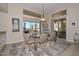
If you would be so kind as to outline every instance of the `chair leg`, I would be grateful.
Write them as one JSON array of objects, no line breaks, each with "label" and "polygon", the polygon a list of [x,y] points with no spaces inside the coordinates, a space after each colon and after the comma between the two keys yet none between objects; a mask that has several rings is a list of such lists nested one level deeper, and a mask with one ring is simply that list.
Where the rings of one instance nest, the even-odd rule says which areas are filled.
[{"label": "chair leg", "polygon": [[25,47],[28,48],[28,45],[26,43]]},{"label": "chair leg", "polygon": [[57,42],[54,42],[54,46],[55,44]]},{"label": "chair leg", "polygon": [[46,48],[46,43],[42,43],[42,48],[43,50],[45,46]]},{"label": "chair leg", "polygon": [[41,42],[40,46],[41,44],[41,49],[43,49],[43,46]]},{"label": "chair leg", "polygon": [[30,52],[30,45],[29,44],[25,46],[27,47],[25,48],[29,49]]},{"label": "chair leg", "polygon": [[51,40],[50,42],[50,48],[51,46]]},{"label": "chair leg", "polygon": [[41,49],[41,45],[42,44],[38,43],[38,49],[36,50],[40,50]]},{"label": "chair leg", "polygon": [[30,45],[28,44],[26,44],[26,48],[30,51]]},{"label": "chair leg", "polygon": [[52,46],[53,41],[50,41],[50,46]]},{"label": "chair leg", "polygon": [[44,46],[45,48],[47,44],[47,43],[45,41]]},{"label": "chair leg", "polygon": [[31,44],[29,44],[29,51],[31,51]]},{"label": "chair leg", "polygon": [[46,48],[47,46],[48,40],[46,43]]}]

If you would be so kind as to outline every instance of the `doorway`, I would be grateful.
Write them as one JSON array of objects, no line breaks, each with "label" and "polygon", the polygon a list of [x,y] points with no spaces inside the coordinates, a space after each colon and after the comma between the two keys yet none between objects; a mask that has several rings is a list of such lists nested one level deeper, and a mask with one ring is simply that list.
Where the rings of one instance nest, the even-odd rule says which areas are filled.
[{"label": "doorway", "polygon": [[66,18],[64,18],[60,19],[54,20],[54,32],[56,32],[56,37],[66,39]]}]

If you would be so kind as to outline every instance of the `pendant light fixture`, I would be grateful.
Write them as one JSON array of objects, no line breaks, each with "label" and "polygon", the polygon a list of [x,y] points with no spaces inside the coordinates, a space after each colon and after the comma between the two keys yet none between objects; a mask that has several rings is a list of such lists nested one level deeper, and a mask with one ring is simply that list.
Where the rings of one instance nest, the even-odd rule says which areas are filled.
[{"label": "pendant light fixture", "polygon": [[44,3],[42,3],[42,10],[41,17],[41,21],[45,21],[46,19],[45,18],[44,7]]}]

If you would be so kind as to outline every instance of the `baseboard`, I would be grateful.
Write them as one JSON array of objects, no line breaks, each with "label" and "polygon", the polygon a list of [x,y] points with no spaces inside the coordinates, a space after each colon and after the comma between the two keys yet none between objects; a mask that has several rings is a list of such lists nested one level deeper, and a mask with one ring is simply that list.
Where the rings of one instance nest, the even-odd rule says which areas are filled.
[{"label": "baseboard", "polygon": [[24,40],[20,40],[18,41],[8,42],[5,44],[11,44],[21,42],[25,41]]}]

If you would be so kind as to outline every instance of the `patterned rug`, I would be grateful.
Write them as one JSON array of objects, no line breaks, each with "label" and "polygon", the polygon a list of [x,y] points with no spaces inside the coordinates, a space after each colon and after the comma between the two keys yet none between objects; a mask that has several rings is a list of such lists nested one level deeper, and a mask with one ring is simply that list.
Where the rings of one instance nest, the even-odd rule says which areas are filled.
[{"label": "patterned rug", "polygon": [[30,51],[29,49],[25,47],[25,43],[24,42],[14,43],[16,44],[11,44],[7,45],[3,52],[0,54],[3,56],[61,56],[62,54],[71,44],[69,43],[64,39],[57,39],[57,42],[55,44],[52,40],[52,43],[50,47],[50,42],[47,43],[46,47],[40,48],[39,47],[37,51],[35,51],[32,47]]}]

